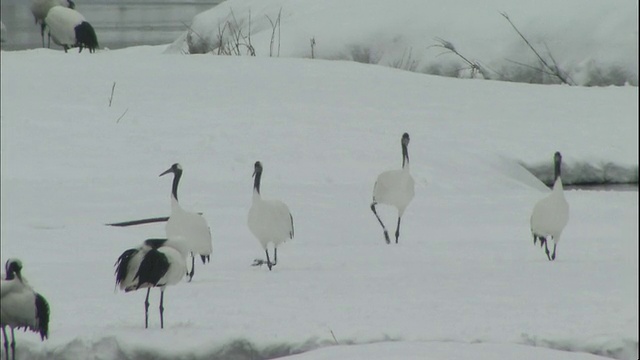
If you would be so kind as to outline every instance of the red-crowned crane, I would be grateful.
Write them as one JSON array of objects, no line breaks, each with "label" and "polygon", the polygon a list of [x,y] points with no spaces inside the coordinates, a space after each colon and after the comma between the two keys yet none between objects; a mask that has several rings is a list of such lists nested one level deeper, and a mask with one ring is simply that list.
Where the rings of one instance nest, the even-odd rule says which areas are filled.
[{"label": "red-crowned crane", "polygon": [[39,333],[41,340],[45,340],[48,336],[48,330],[50,314],[50,308],[46,299],[41,295],[33,290],[21,273],[22,267],[22,262],[17,259],[8,259],[5,265],[6,277],[0,281],[0,324],[2,328],[6,358],[9,359],[9,346],[7,334],[7,327],[11,328],[11,335],[12,339],[11,343],[12,357],[15,360],[15,340],[14,329],[19,328],[23,328],[30,331]]},{"label": "red-crowned crane", "polygon": [[386,171],[378,175],[373,191],[373,200],[371,204],[371,209],[379,222],[383,229],[386,243],[390,244],[390,239],[386,228],[376,211],[376,204],[383,204],[396,207],[398,213],[397,226],[395,234],[395,242],[398,243],[401,219],[406,208],[413,199],[415,192],[414,180],[410,172],[408,149],[410,138],[408,133],[404,133],[401,138],[402,153],[403,159],[401,169]]},{"label": "red-crowned crane", "polygon": [[[551,261],[555,260],[556,256],[556,248],[562,233],[569,220],[569,205],[564,195],[561,173],[562,156],[559,151],[554,154],[554,184],[551,193],[536,203],[534,207],[530,220],[530,226],[534,244],[540,239],[540,247],[544,246],[547,257]],[[550,237],[554,241],[553,253],[551,255],[547,243]]]},{"label": "red-crowned crane", "polygon": [[188,250],[188,246],[184,239],[177,239],[147,239],[140,247],[127,250],[120,255],[115,264],[116,286],[127,292],[138,290],[142,288],[148,288],[145,300],[145,328],[148,328],[149,293],[152,287],[159,287],[161,291],[160,303],[159,307],[161,328],[165,327],[163,315],[164,311],[163,302],[165,287],[177,284],[186,274],[186,258]]},{"label": "red-crowned crane", "polygon": [[[256,161],[254,165],[254,180],[252,204],[248,214],[248,227],[253,234],[259,241],[266,253],[266,261],[261,259],[256,259],[253,264],[255,267],[266,263],[270,271],[277,263],[277,249],[279,245],[289,239],[293,239],[294,235],[294,231],[293,218],[287,205],[279,200],[267,199],[263,199],[260,192],[261,177],[263,170],[262,165],[260,161]],[[268,250],[268,243],[273,243],[274,258],[272,262]]]},{"label": "red-crowned crane", "polygon": [[209,226],[203,216],[197,213],[184,210],[180,205],[178,201],[178,187],[183,171],[181,164],[175,163],[168,169],[159,175],[162,176],[171,173],[174,175],[172,184],[171,201],[171,214],[166,225],[166,234],[168,239],[179,238],[183,238],[189,245],[189,249],[191,253],[191,271],[187,274],[189,277],[190,282],[194,276],[195,260],[194,253],[199,254],[203,264],[210,261],[210,256],[213,250],[212,238]]}]

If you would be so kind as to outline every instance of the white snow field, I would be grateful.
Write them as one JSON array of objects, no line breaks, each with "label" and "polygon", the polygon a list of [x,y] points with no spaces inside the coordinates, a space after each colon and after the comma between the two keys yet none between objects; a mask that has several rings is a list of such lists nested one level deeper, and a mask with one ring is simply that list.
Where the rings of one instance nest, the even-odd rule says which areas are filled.
[{"label": "white snow field", "polygon": [[[589,359],[602,358],[633,359],[638,357],[638,191],[565,191],[572,212],[553,263],[532,240],[528,220],[535,201],[546,195],[546,187],[518,164],[552,163],[553,152],[561,150],[567,170],[576,162],[607,162],[638,169],[638,87],[593,88],[452,79],[351,62],[273,58],[161,55],[166,47],[142,47],[91,54],[45,50],[2,52],[1,163],[2,259],[21,258],[28,281],[49,300],[52,311],[49,340],[41,343],[35,334],[17,332],[17,352],[20,359],[257,359],[299,354],[299,359],[372,358],[492,359]],[[185,168],[180,187],[180,203],[186,210],[203,212],[212,230],[214,249],[210,265],[198,264],[193,282],[169,287],[165,293],[165,329],[159,329],[159,290],[152,291],[149,329],[144,329],[144,292],[115,293],[114,262],[120,254],[150,237],[164,237],[164,223],[118,228],[104,223],[169,215],[171,180],[158,175],[176,161]],[[253,163],[258,159],[265,165],[261,194],[287,202],[294,217],[296,238],[280,246],[278,263],[272,271],[249,265],[264,252],[245,224],[251,203]],[[369,208],[374,179],[381,171],[401,167],[400,137],[405,131],[411,134],[409,153],[417,193],[404,215],[400,244],[385,245],[381,228]],[[395,226],[395,209],[379,205],[379,212],[392,232]]]},{"label": "white snow field", "polygon": [[[320,36],[327,8],[344,2],[329,1],[312,6],[304,1],[307,14],[288,14],[298,2],[266,1],[263,13],[252,7],[255,27],[264,14],[283,9],[281,58],[264,55],[270,37],[255,29],[253,43],[262,47],[257,58],[166,54],[177,46],[138,47],[92,54],[43,49],[1,53],[1,261],[16,257],[24,262],[23,274],[51,305],[50,339],[41,343],[36,334],[16,332],[19,359],[377,359],[638,359],[638,191],[565,191],[571,214],[553,263],[533,241],[528,224],[533,205],[549,190],[523,166],[550,173],[555,150],[563,154],[563,176],[574,182],[636,182],[638,178],[638,87],[578,87],[446,78],[355,62],[302,59],[310,36],[316,36],[320,57],[352,60],[340,54],[344,45],[377,43],[378,32],[404,24],[428,46],[436,35],[461,45],[476,44],[470,54],[504,56],[476,39],[491,35],[491,46],[514,46],[519,41],[497,11],[505,11],[527,31],[536,16],[563,20],[568,2],[527,6],[520,12],[502,5],[490,10],[495,19],[454,6],[465,14],[436,33],[420,34],[420,17],[437,18],[439,14],[416,10],[414,21],[404,21],[378,4],[360,17],[348,12],[334,23],[364,22],[365,30],[332,30],[330,40]],[[127,294],[115,291],[114,263],[121,253],[148,238],[165,236],[164,223],[118,228],[104,225],[111,222],[170,215],[171,179],[157,176],[177,161],[183,166],[179,203],[187,210],[203,212],[212,232],[214,251],[209,265],[197,264],[194,279],[168,288],[165,293],[165,329],[159,329],[159,289],[152,290],[149,329],[144,328],[144,290]],[[590,32],[598,56],[584,57],[585,44],[549,45],[562,61],[613,59],[637,74],[637,3],[622,1],[605,13],[602,0],[576,6],[588,20],[600,12],[608,20]],[[382,229],[369,208],[374,182],[380,172],[401,167],[400,136],[410,133],[409,156],[417,193],[403,216],[400,243],[385,245]],[[251,204],[254,161],[263,163],[262,196],[285,201],[293,214],[296,237],[281,246],[274,271],[250,265],[265,253],[246,225]],[[391,233],[395,230],[395,209],[379,205],[378,210]],[[568,22],[563,32],[570,39],[587,27]],[[492,25],[494,32],[474,31],[471,20]],[[373,30],[369,25],[388,12],[388,21]],[[609,37],[630,23],[636,22],[636,30]],[[290,28],[303,22],[312,29],[305,33]],[[396,55],[412,43],[400,37]],[[393,43],[394,33],[385,33],[383,44]],[[529,19],[517,21],[526,9]]]},{"label": "white snow field", "polygon": [[[467,60],[479,65],[485,78],[531,83],[558,83],[558,78],[541,72],[540,60],[501,14],[505,13],[551,68],[556,64],[570,83],[581,85],[638,85],[638,2],[633,0],[613,1],[604,0],[526,1],[500,0],[475,1],[465,0],[405,0],[396,2],[384,1],[330,0],[228,0],[213,8],[196,15],[186,31],[167,51],[182,53],[224,52],[248,54],[248,45],[252,46],[257,56],[275,56],[350,60],[399,68],[417,72],[457,77],[471,77],[469,64],[440,46],[440,39],[450,42]],[[248,38],[237,37],[240,33]]]}]

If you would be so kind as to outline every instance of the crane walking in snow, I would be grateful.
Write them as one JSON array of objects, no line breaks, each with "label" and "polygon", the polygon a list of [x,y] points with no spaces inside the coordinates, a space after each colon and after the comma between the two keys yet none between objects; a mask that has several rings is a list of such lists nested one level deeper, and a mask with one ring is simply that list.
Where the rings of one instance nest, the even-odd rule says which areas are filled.
[{"label": "crane walking in snow", "polygon": [[128,293],[143,288],[148,288],[145,300],[145,328],[148,328],[149,293],[152,287],[159,287],[161,291],[160,303],[159,308],[161,329],[164,325],[163,312],[164,314],[163,300],[165,287],[177,284],[186,274],[186,257],[188,250],[188,244],[181,239],[146,239],[140,248],[129,249],[122,253],[115,263],[116,286]]},{"label": "crane walking in snow", "polygon": [[[254,184],[252,201],[252,205],[248,214],[248,227],[253,234],[259,241],[265,251],[266,257],[266,261],[262,259],[256,259],[252,266],[258,266],[266,263],[270,271],[277,263],[277,247],[288,239],[293,239],[294,235],[294,228],[292,216],[287,205],[279,200],[267,199],[263,199],[260,192],[260,185],[263,168],[261,162],[257,161],[254,165]],[[274,248],[274,260],[272,262],[269,256],[268,247],[268,243],[272,243]]]},{"label": "crane walking in snow", "polygon": [[[563,230],[568,222],[569,216],[569,206],[567,200],[565,199],[561,177],[561,169],[562,157],[559,151],[554,154],[554,183],[552,191],[549,195],[537,202],[534,206],[530,221],[531,232],[533,236],[534,246],[540,239],[540,247],[544,246],[547,257],[551,261],[555,260],[556,256],[556,248]],[[554,242],[553,251],[551,255],[547,243],[550,237]]]},{"label": "crane walking in snow", "polygon": [[194,276],[195,260],[194,252],[200,255],[203,264],[210,261],[210,256],[213,250],[212,243],[212,239],[209,226],[203,216],[197,213],[185,211],[179,204],[177,191],[180,179],[183,171],[179,163],[175,163],[168,169],[159,175],[162,176],[170,173],[174,173],[171,196],[171,214],[166,225],[166,234],[168,239],[178,238],[182,238],[188,243],[192,262],[191,271],[187,274],[189,277],[190,282]]},{"label": "crane walking in snow", "polygon": [[11,344],[12,357],[11,358],[15,360],[15,341],[14,328],[23,328],[30,331],[39,333],[42,340],[48,338],[48,331],[50,312],[49,304],[44,297],[33,290],[21,273],[22,267],[22,262],[17,259],[8,259],[5,265],[6,277],[0,281],[0,324],[2,328],[4,340],[4,348],[6,355],[6,359],[9,359],[9,346],[7,332],[7,327],[11,328],[11,335],[12,339]]},{"label": "crane walking in snow", "polygon": [[403,159],[402,168],[398,170],[390,170],[379,174],[375,183],[373,193],[373,201],[371,204],[371,209],[379,222],[383,229],[386,243],[389,244],[390,240],[387,229],[376,211],[376,205],[379,203],[393,206],[397,208],[398,213],[397,226],[395,234],[395,242],[398,243],[401,218],[406,208],[414,197],[414,180],[410,173],[408,146],[410,138],[408,133],[403,133],[401,141]]}]

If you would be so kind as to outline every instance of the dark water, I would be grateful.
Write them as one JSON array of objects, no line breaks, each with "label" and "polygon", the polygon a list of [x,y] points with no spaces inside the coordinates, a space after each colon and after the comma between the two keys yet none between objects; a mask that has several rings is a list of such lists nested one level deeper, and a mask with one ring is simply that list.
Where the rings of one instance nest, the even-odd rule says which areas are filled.
[{"label": "dark water", "polygon": [[[101,48],[115,49],[137,45],[154,45],[171,43],[186,30],[185,24],[190,25],[191,21],[195,15],[209,9],[222,2],[224,0],[190,0],[186,1],[174,0],[170,1],[154,0],[149,1],[141,0],[75,0],[76,8],[92,25],[96,31]],[[1,19],[7,29],[6,41],[1,44],[2,50],[22,50],[42,47],[39,27],[34,23],[34,19],[29,9],[31,0],[1,0]],[[56,44],[52,44],[52,48],[57,48]]]}]

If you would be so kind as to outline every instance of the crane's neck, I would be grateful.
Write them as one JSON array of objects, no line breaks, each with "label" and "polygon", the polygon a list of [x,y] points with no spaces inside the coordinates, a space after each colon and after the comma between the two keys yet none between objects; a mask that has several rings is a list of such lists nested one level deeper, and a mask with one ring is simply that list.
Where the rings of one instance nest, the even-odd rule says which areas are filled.
[{"label": "crane's neck", "polygon": [[13,280],[15,277],[15,272],[11,271],[6,273],[6,277],[5,280]]},{"label": "crane's neck", "polygon": [[174,173],[174,176],[172,186],[172,198],[176,200],[177,203],[178,197],[178,187],[180,179],[182,175],[182,171],[178,171]]},{"label": "crane's neck", "polygon": [[554,163],[554,184],[561,176],[561,161],[557,161],[557,159]]},{"label": "crane's neck", "polygon": [[260,189],[261,177],[262,171],[256,171],[254,178],[254,182],[253,193],[254,200],[256,197],[260,198]]},{"label": "crane's neck", "polygon": [[402,145],[403,162],[402,165],[403,169],[409,169],[409,160],[408,149],[407,145],[403,144]]}]

